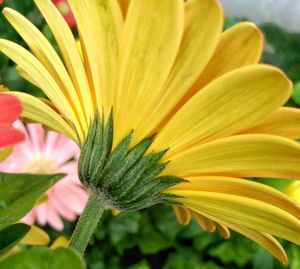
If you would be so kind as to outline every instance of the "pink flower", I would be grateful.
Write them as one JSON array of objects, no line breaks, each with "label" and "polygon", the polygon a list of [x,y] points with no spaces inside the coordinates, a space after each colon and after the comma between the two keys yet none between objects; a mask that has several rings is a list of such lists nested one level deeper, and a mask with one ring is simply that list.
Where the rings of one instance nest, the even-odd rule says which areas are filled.
[{"label": "pink flower", "polygon": [[72,27],[76,25],[76,22],[74,16],[68,3],[67,0],[52,0],[52,1],[60,12],[64,17],[69,26]]},{"label": "pink flower", "polygon": [[73,160],[79,155],[79,148],[73,141],[60,134],[51,131],[45,132],[41,125],[37,124],[29,124],[25,127],[19,120],[13,125],[25,134],[26,138],[25,141],[15,146],[13,152],[5,161],[0,164],[0,171],[4,172],[49,174],[58,173],[65,173],[66,176],[46,192],[48,199],[44,202],[36,206],[22,220],[30,224],[36,221],[41,225],[45,225],[47,223],[56,230],[62,230],[64,226],[62,218],[71,221],[75,219],[77,214],[81,213],[87,200],[87,194],[83,189],[78,178],[77,171],[77,160]]},{"label": "pink flower", "polygon": [[23,140],[24,138],[24,134],[11,126],[12,122],[14,122],[20,115],[22,111],[22,107],[19,101],[16,97],[6,94],[1,93],[0,96],[0,148],[7,147],[19,142]]}]

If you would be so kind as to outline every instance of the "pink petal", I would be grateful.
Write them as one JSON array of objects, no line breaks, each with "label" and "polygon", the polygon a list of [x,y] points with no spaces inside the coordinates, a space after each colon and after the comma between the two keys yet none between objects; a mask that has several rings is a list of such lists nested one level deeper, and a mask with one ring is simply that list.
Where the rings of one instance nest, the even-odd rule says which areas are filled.
[{"label": "pink petal", "polygon": [[52,0],[52,1],[56,6],[60,12],[64,17],[67,23],[70,27],[72,27],[76,25],[76,22],[73,14],[71,10],[67,1],[65,0]]},{"label": "pink petal", "polygon": [[53,205],[49,203],[48,204],[47,221],[50,226],[55,229],[59,231],[63,230],[64,226],[64,225],[57,211]]},{"label": "pink petal", "polygon": [[8,125],[6,126],[0,126],[0,148],[3,147],[7,147],[17,143],[20,142],[25,139],[25,137],[23,133],[19,131]]},{"label": "pink petal", "polygon": [[41,225],[45,225],[47,222],[48,203],[48,201],[46,201],[46,202],[39,205],[35,207],[36,213],[36,218],[37,222]]},{"label": "pink petal", "polygon": [[69,208],[64,200],[61,200],[59,196],[56,196],[53,200],[52,202],[54,206],[57,211],[61,216],[62,217],[67,220],[72,221],[76,218],[76,214],[73,210]]},{"label": "pink petal", "polygon": [[54,149],[53,148],[52,158],[54,158],[56,163],[59,165],[60,165],[66,162],[75,157],[79,154],[79,148],[77,144],[68,138],[62,135],[59,135],[57,142]]},{"label": "pink petal", "polygon": [[16,97],[6,94],[1,93],[0,96],[0,124],[10,124],[18,118],[21,114],[23,109],[20,102]]},{"label": "pink petal", "polygon": [[21,219],[24,223],[30,224],[30,225],[34,223],[36,218],[35,217],[35,210],[34,208]]},{"label": "pink petal", "polygon": [[58,139],[60,135],[61,134],[55,133],[57,132],[48,131],[46,135],[45,144],[45,154],[48,156],[52,156],[57,143]]},{"label": "pink petal", "polygon": [[60,197],[61,200],[66,201],[68,207],[78,214],[81,214],[83,210],[86,203],[88,197],[86,193],[81,187],[72,184],[68,184],[64,189],[62,189],[55,194]]},{"label": "pink petal", "polygon": [[14,147],[14,151],[16,150],[19,152],[15,154],[15,156],[19,156],[21,153],[26,161],[33,157],[32,143],[30,138],[29,135],[28,130],[23,123],[19,120],[18,120],[13,123],[13,127],[14,127],[24,133],[25,137],[25,140],[18,144]]},{"label": "pink petal", "polygon": [[28,124],[27,126],[29,135],[31,139],[32,144],[32,148],[33,152],[37,155],[41,155],[44,150],[45,138],[45,132],[41,125],[39,124]]},{"label": "pink petal", "polygon": [[76,161],[73,161],[66,163],[61,166],[60,165],[59,172],[67,174],[67,175],[63,180],[65,181],[72,182],[77,184],[81,184],[78,178],[78,162]]}]

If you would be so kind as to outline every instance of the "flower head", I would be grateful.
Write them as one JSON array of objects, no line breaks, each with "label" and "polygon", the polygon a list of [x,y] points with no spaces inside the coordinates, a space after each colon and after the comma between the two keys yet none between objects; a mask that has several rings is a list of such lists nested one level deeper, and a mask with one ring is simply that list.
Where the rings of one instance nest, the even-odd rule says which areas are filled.
[{"label": "flower head", "polygon": [[69,220],[74,220],[77,214],[81,213],[86,203],[87,195],[80,185],[77,174],[77,160],[73,160],[78,156],[79,151],[78,146],[71,140],[60,134],[51,131],[45,132],[40,124],[29,124],[25,127],[19,120],[13,126],[27,135],[25,141],[15,146],[13,152],[5,161],[0,164],[0,171],[4,172],[23,173],[51,174],[58,173],[65,173],[66,175],[63,179],[46,192],[45,201],[41,200],[41,204],[35,206],[22,220],[27,223],[32,223],[35,221],[42,225],[48,224],[58,230],[63,230],[63,225],[62,218]]},{"label": "flower head", "polygon": [[80,178],[91,191],[96,192],[106,205],[123,210],[133,210],[166,201],[173,203],[179,220],[186,224],[192,214],[203,228],[209,231],[219,230],[225,238],[229,238],[229,229],[235,230],[259,243],[284,263],[288,261],[285,252],[272,235],[300,244],[300,209],[291,199],[274,189],[247,179],[251,177],[300,178],[300,145],[291,140],[300,136],[299,110],[281,107],[289,98],[292,86],[287,77],[275,67],[258,64],[263,44],[262,35],[254,24],[246,22],[238,24],[222,33],[223,13],[217,1],[213,0],[130,0],[101,0],[68,0],[77,23],[83,59],[78,50],[74,36],[50,0],[34,0],[53,32],[62,56],[63,62],[45,37],[22,15],[10,9],[5,9],[4,14],[30,47],[32,53],[10,41],[0,39],[0,50],[17,63],[20,74],[43,90],[52,102],[50,106],[35,98],[23,93],[11,93],[21,99],[25,108],[24,116],[65,134],[76,141],[81,147],[79,170]]},{"label": "flower head", "polygon": [[22,111],[22,107],[20,102],[17,98],[10,95],[1,93],[0,96],[0,148],[7,147],[19,142],[23,140],[25,138],[24,137],[23,133],[18,130],[17,130],[11,126],[12,123],[16,120],[17,120],[20,115]]}]

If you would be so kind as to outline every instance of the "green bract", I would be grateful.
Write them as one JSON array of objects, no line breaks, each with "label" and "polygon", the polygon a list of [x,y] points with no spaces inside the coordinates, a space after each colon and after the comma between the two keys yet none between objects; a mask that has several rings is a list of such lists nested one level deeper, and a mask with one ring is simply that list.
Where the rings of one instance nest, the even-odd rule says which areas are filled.
[{"label": "green bract", "polygon": [[87,188],[95,190],[107,208],[115,208],[119,210],[132,211],[148,207],[161,202],[173,203],[172,199],[174,196],[160,192],[163,190],[183,181],[182,179],[174,176],[159,176],[168,163],[161,163],[160,161],[166,151],[154,152],[148,154],[144,154],[153,141],[154,136],[147,137],[135,146],[130,148],[133,132],[130,133],[112,150],[113,132],[113,118],[111,113],[106,123],[100,117],[98,112],[89,128],[88,136],[81,148],[81,153],[79,161],[79,176],[81,181]]}]

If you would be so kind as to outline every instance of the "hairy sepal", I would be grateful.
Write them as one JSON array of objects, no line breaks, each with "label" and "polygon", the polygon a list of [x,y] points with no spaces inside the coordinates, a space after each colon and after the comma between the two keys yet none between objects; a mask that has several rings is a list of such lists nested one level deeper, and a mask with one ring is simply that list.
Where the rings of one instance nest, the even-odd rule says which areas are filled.
[{"label": "hairy sepal", "polygon": [[150,146],[154,138],[154,135],[146,138],[131,149],[130,146],[134,132],[131,132],[112,150],[113,138],[113,118],[111,113],[105,123],[98,112],[95,117],[90,126],[86,140],[81,147],[81,153],[79,161],[79,176],[81,181],[86,187],[95,191],[108,208],[114,208],[123,211],[131,211],[149,207],[158,203],[176,203],[174,196],[166,193],[166,189],[183,181],[182,179],[174,176],[159,176],[168,163],[164,163],[160,162],[166,151],[153,152],[146,155],[145,153]]}]

